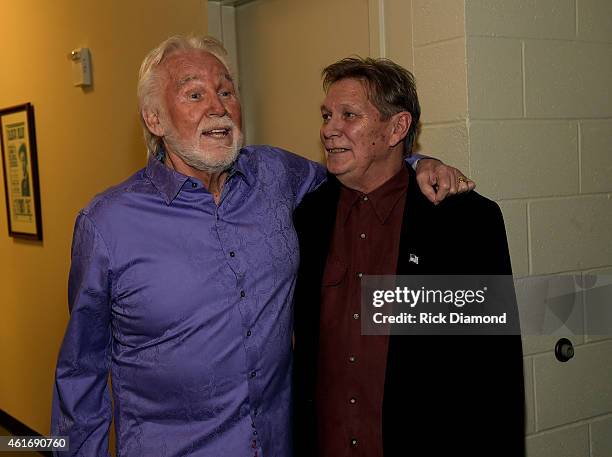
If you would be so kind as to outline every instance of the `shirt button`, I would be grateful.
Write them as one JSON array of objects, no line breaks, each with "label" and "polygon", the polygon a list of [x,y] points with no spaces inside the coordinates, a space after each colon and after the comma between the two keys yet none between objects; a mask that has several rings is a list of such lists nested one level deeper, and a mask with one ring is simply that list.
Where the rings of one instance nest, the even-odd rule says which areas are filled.
[{"label": "shirt button", "polygon": [[365,239],[366,238],[366,234],[365,233],[361,233],[360,236],[361,239]]},{"label": "shirt button", "polygon": [[243,290],[240,292],[240,297],[243,298],[244,298],[246,294],[245,293]]},{"label": "shirt button", "polygon": [[250,330],[249,329],[246,333],[246,336],[249,337],[252,335],[252,331]]},{"label": "shirt button", "polygon": [[256,371],[252,371],[250,374],[251,379],[252,378],[256,377]]},{"label": "shirt button", "polygon": [[357,320],[359,319],[359,315],[358,313],[354,313],[353,315],[353,319]]},{"label": "shirt button", "polygon": [[354,363],[356,361],[356,357],[351,355],[348,359],[349,359],[349,362]]},{"label": "shirt button", "polygon": [[363,199],[363,201],[368,201],[368,196],[364,196]]},{"label": "shirt button", "polygon": [[197,187],[197,183],[194,182],[191,184],[192,188],[196,188]]},{"label": "shirt button", "polygon": [[235,257],[235,253],[234,251],[230,251],[229,255],[231,256],[229,257],[233,257],[231,258]]},{"label": "shirt button", "polygon": [[364,273],[361,272],[357,273],[357,277],[360,278],[364,277],[363,276],[363,274]]},{"label": "shirt button", "polygon": [[350,401],[349,399],[350,404],[354,404],[356,403],[356,399],[353,397],[354,398],[350,398]]},{"label": "shirt button", "polygon": [[350,445],[354,447],[356,447],[358,444],[358,440],[356,438],[352,438],[350,441]]}]

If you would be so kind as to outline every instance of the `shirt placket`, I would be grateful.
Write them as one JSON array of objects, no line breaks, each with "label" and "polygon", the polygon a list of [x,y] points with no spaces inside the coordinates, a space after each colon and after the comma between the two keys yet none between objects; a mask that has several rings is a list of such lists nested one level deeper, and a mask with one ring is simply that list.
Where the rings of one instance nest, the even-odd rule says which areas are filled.
[{"label": "shirt placket", "polygon": [[[359,371],[362,353],[361,322],[362,317],[360,308],[361,282],[364,275],[368,274],[367,268],[369,264],[368,257],[369,250],[367,246],[369,239],[371,227],[365,222],[371,219],[364,216],[372,209],[367,196],[361,196],[355,204],[349,217],[356,222],[352,242],[358,245],[349,267],[351,284],[350,289],[350,317],[351,323],[350,327],[352,346],[348,356],[348,373]],[[360,455],[359,450],[361,437],[360,422],[360,400],[358,386],[353,382],[347,397],[348,418],[350,417],[349,439],[348,443],[349,449],[349,455]],[[349,377],[355,380],[359,375]]]},{"label": "shirt placket", "polygon": [[256,301],[247,285],[244,265],[248,264],[243,257],[247,255],[246,250],[240,249],[236,242],[236,236],[230,236],[227,224],[224,219],[224,202],[226,194],[237,189],[231,189],[237,185],[236,179],[228,179],[221,200],[215,211],[215,228],[228,265],[235,275],[236,279],[235,295],[241,318],[242,335],[243,345],[246,355],[246,379],[249,395],[249,412],[251,423],[250,447],[254,457],[263,457],[258,428],[260,422],[262,393],[258,379],[261,375],[259,353],[259,349],[256,344],[257,337],[255,323],[255,311]]}]

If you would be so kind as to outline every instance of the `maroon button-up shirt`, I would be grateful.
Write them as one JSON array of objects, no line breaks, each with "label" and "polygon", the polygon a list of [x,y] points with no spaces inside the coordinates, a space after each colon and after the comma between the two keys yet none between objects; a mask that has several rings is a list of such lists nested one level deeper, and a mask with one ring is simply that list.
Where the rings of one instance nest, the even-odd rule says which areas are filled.
[{"label": "maroon button-up shirt", "polygon": [[319,452],[320,457],[334,457],[353,456],[382,457],[382,413],[388,340],[388,336],[362,336],[360,316],[361,276],[396,274],[402,217],[406,200],[408,171],[403,169],[374,192],[366,194],[342,187],[330,249],[323,277],[317,389]]}]

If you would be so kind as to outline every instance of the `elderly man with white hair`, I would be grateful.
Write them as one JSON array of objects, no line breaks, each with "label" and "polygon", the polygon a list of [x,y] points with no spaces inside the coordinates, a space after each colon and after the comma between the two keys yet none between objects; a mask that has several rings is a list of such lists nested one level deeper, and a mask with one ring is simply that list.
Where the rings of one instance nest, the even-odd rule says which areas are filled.
[{"label": "elderly man with white hair", "polygon": [[[78,215],[73,239],[69,291],[70,319],[57,364],[52,416],[52,434],[70,437],[70,451],[60,455],[107,456],[109,426],[114,416],[118,456],[183,456],[282,457],[291,455],[292,300],[299,260],[298,245],[291,214],[304,196],[326,179],[325,167],[269,145],[242,147],[241,107],[221,44],[210,38],[172,37],[151,52],[142,63],[138,90],[141,114],[150,155],[147,166],[120,184],[96,196]],[[418,170],[423,187],[435,194],[429,183],[438,181],[442,194],[468,190],[461,172],[434,160],[421,160]],[[109,391],[110,373],[114,412]]]}]

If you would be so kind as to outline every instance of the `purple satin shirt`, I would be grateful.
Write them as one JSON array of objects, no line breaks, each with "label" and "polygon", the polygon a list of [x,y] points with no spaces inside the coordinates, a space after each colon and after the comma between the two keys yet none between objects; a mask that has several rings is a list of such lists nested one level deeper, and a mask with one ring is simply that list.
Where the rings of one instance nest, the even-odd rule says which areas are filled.
[{"label": "purple satin shirt", "polygon": [[291,215],[302,197],[325,179],[324,167],[268,145],[244,148],[226,182],[219,206],[200,181],[169,169],[153,157],[146,167],[123,183],[100,194],[79,214],[75,227],[69,283],[70,319],[58,360],[52,414],[52,434],[70,437],[70,451],[59,456],[108,456],[108,432],[112,416],[107,379],[111,372],[118,456],[135,457],[213,456],[250,457],[287,457],[291,455],[291,368],[292,302],[299,252]]}]

